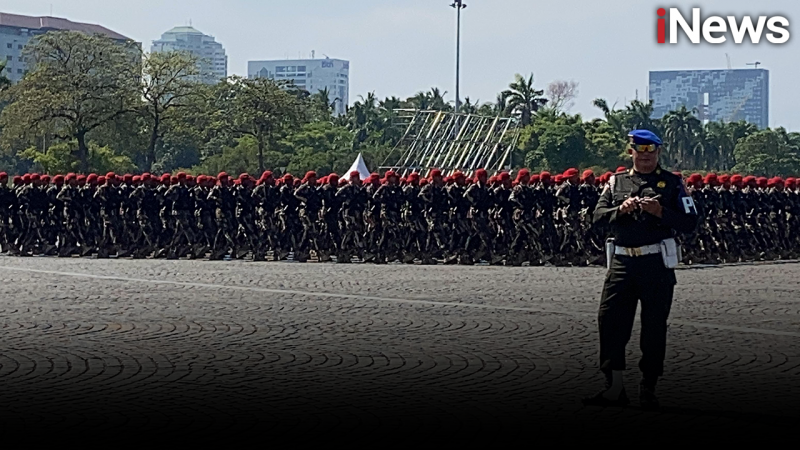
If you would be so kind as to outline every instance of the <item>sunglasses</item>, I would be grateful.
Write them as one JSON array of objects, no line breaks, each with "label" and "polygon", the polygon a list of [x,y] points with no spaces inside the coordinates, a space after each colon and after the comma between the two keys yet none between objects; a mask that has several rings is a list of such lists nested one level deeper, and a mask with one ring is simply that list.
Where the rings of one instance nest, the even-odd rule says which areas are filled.
[{"label": "sunglasses", "polygon": [[653,153],[658,149],[657,145],[653,144],[630,144],[629,148],[633,149],[634,150],[639,153]]}]

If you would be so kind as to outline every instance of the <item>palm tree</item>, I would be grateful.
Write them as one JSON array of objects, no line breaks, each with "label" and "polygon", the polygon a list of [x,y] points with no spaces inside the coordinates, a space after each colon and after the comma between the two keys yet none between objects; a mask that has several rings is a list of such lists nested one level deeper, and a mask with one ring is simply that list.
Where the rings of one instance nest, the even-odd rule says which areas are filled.
[{"label": "palm tree", "polygon": [[663,119],[664,135],[666,145],[667,143],[668,154],[672,167],[676,169],[681,169],[686,168],[690,165],[697,165],[695,149],[697,149],[698,137],[702,129],[702,125],[699,119],[695,115],[697,109],[689,110],[684,106],[677,110],[669,112]]},{"label": "palm tree", "polygon": [[505,116],[508,112],[509,107],[508,106],[508,99],[507,95],[503,92],[502,92],[497,95],[496,102],[492,105],[494,114],[498,116]]},{"label": "palm tree", "polygon": [[433,87],[428,95],[430,104],[432,109],[437,110],[449,110],[450,106],[445,102],[444,97],[448,92],[441,92],[440,88]]},{"label": "palm tree", "polygon": [[460,106],[459,112],[466,114],[477,114],[479,105],[479,100],[473,103],[469,97],[465,97],[464,102]]},{"label": "palm tree", "polygon": [[627,134],[629,130],[626,129],[625,121],[623,117],[624,111],[615,110],[616,104],[610,107],[605,99],[599,98],[593,100],[593,105],[603,111],[607,123],[623,137],[627,139]]},{"label": "palm tree", "polygon": [[331,95],[329,90],[326,86],[325,88],[321,89],[316,93],[311,95],[311,99],[314,104],[318,105],[319,109],[328,113],[332,113],[335,111],[336,103],[337,101],[341,101],[341,99],[337,97],[332,100],[330,99]]},{"label": "palm tree", "polygon": [[638,100],[634,100],[626,108],[624,112],[625,120],[625,125],[628,130],[643,129],[649,130],[658,134],[660,132],[657,121],[653,120],[652,116],[654,108],[652,100],[647,103],[644,103]]},{"label": "palm tree", "polygon": [[706,144],[709,159],[707,163],[708,168],[723,171],[731,170],[736,163],[734,155],[734,149],[739,140],[748,136],[758,131],[756,126],[750,123],[743,121],[729,123],[721,122],[711,122],[707,124],[705,128]]},{"label": "palm tree", "polygon": [[532,121],[532,116],[543,106],[547,104],[547,99],[543,98],[544,91],[534,89],[533,84],[533,73],[527,80],[520,75],[516,73],[514,82],[509,85],[509,89],[503,92],[507,99],[509,109],[513,112],[519,115],[522,126],[528,126]]}]

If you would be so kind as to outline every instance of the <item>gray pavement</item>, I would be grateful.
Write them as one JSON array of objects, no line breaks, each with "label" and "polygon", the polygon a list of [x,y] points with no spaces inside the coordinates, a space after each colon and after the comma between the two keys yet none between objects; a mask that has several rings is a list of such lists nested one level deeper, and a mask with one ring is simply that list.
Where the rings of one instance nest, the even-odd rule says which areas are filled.
[{"label": "gray pavement", "polygon": [[74,259],[0,257],[0,423],[20,429],[179,430],[274,433],[387,432],[399,430],[454,435],[505,436],[516,432],[567,439],[613,430],[710,435],[750,432],[772,436],[795,428],[800,416],[800,263],[747,265],[680,270],[669,332],[666,372],[659,389],[663,410],[649,413],[637,408],[638,320],[630,346],[626,384],[633,405],[625,409],[582,407],[580,397],[595,393],[602,383],[596,368],[596,310],[605,270],[596,268],[488,267],[393,265]]}]

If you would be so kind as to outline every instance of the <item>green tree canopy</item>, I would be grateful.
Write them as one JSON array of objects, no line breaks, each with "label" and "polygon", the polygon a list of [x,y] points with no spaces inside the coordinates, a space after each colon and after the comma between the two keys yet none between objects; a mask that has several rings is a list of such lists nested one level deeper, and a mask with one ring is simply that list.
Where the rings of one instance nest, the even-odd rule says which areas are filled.
[{"label": "green tree canopy", "polygon": [[64,141],[75,139],[77,143],[76,153],[80,169],[84,171],[89,169],[89,151],[87,143],[87,133],[126,114],[135,112],[138,105],[137,88],[141,67],[136,57],[138,48],[131,43],[121,44],[106,37],[70,31],[44,33],[36,37],[25,47],[25,51],[32,64],[32,71],[25,76],[21,82],[9,89],[11,102],[3,111],[0,121],[4,137],[12,139],[21,137],[30,138],[48,133]]}]

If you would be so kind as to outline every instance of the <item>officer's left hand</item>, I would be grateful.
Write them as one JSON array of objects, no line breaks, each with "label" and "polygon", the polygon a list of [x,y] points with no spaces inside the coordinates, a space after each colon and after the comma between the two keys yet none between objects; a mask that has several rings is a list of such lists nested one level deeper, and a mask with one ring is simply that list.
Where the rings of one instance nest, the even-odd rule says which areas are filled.
[{"label": "officer's left hand", "polygon": [[646,212],[659,218],[663,217],[662,216],[663,207],[658,200],[650,198],[644,198],[639,201],[640,208]]}]

